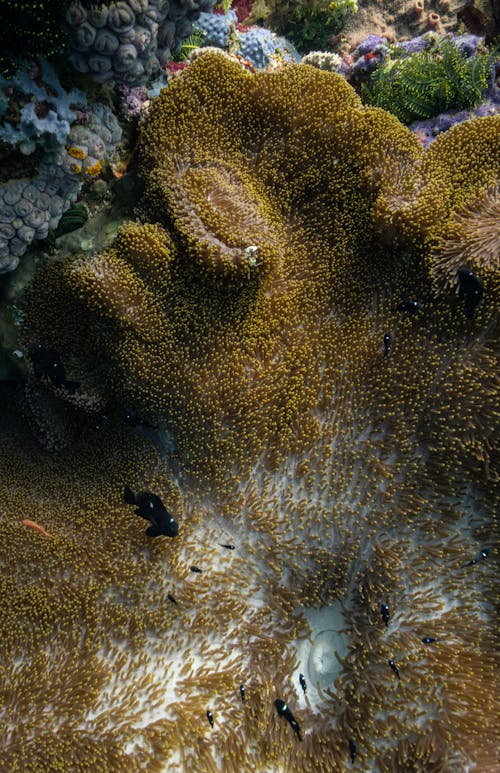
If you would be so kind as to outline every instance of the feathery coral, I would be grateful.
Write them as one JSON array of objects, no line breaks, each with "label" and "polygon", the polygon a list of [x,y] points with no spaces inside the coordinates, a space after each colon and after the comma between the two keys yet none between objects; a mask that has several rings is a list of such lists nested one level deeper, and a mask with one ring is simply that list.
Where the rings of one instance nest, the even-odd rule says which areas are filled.
[{"label": "feathery coral", "polygon": [[396,115],[403,122],[408,124],[417,119],[434,117],[452,108],[459,109],[477,107],[486,88],[496,53],[477,52],[470,59],[451,39],[443,38],[435,47],[406,57],[402,49],[393,48],[392,57],[388,57],[383,65],[375,70],[369,81],[362,86],[362,95],[367,104],[384,108]]}]

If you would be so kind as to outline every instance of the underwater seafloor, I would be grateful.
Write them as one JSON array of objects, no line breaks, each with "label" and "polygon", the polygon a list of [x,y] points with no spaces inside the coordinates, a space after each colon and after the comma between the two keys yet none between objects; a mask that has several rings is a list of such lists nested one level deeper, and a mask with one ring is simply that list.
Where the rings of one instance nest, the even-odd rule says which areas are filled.
[{"label": "underwater seafloor", "polygon": [[0,59],[0,682],[0,772],[335,773],[499,772],[498,583],[498,303],[500,296],[500,111],[499,15],[495,2],[400,2],[244,0],[214,7],[212,0],[6,1],[0,13],[4,38]]}]

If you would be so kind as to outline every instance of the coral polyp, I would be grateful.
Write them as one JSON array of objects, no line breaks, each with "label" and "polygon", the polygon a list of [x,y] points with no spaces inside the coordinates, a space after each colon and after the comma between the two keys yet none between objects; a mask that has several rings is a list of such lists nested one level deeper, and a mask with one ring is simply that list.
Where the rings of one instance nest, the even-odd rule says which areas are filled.
[{"label": "coral polyp", "polygon": [[[365,106],[340,76],[304,65],[252,75],[224,56],[205,54],[174,80],[144,115],[139,164],[144,183],[139,221],[125,225],[109,250],[52,263],[37,274],[25,303],[24,341],[55,348],[78,389],[72,395],[31,373],[29,387],[30,421],[41,426],[49,415],[57,416],[66,447],[48,458],[31,443],[14,415],[2,418],[14,440],[0,446],[10,483],[2,500],[3,565],[30,549],[38,567],[36,586],[23,561],[16,562],[16,583],[4,582],[11,612],[5,669],[20,695],[31,696],[17,705],[27,731],[16,741],[12,718],[5,716],[5,759],[12,767],[52,747],[55,769],[71,767],[75,755],[102,770],[298,770],[311,773],[350,769],[352,756],[362,771],[494,769],[499,724],[495,695],[495,552],[498,505],[498,384],[496,373],[498,270],[473,235],[466,241],[467,261],[484,283],[484,296],[469,317],[451,284],[456,263],[439,250],[489,196],[498,176],[499,118],[483,118],[456,127],[426,149],[393,115]],[[180,525],[176,539],[148,538],[121,499],[124,486],[156,493]],[[276,699],[289,705],[304,740],[275,711]],[[19,528],[12,513],[21,511],[52,536]],[[60,738],[54,742],[47,720],[47,706],[55,706]],[[135,431],[121,420],[125,408],[145,420]],[[42,675],[51,675],[42,697],[33,693]],[[29,481],[47,507],[41,509],[29,495]],[[109,423],[96,430],[96,416],[105,408]],[[298,680],[299,670],[311,681],[306,693]]]}]

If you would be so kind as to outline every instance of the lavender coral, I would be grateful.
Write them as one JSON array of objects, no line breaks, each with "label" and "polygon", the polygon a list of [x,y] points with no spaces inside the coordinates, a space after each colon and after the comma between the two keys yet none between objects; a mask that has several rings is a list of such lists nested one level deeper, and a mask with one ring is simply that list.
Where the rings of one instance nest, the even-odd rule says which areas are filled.
[{"label": "lavender coral", "polygon": [[[498,586],[492,560],[469,563],[495,540],[498,490],[495,450],[498,434],[498,389],[494,368],[499,269],[471,236],[466,254],[484,283],[484,297],[471,320],[460,305],[454,259],[439,261],[439,246],[469,224],[498,179],[498,117],[482,118],[454,128],[425,151],[411,132],[385,111],[365,107],[342,77],[304,65],[252,76],[223,56],[208,54],[195,61],[152,105],[142,128],[141,166],[145,187],[140,221],[124,226],[111,250],[46,267],[35,280],[26,305],[25,339],[56,347],[80,393],[68,396],[47,383],[32,384],[31,412],[40,422],[60,399],[64,419],[84,441],[74,529],[67,523],[69,506],[52,483],[56,463],[36,477],[53,506],[46,528],[69,546],[85,543],[74,581],[76,599],[83,599],[86,575],[94,578],[77,618],[58,601],[53,613],[77,621],[75,636],[66,649],[76,660],[78,732],[103,741],[100,748],[126,766],[130,737],[137,734],[136,768],[180,762],[183,769],[228,769],[328,771],[350,768],[349,739],[354,741],[361,771],[489,767],[496,754],[494,597]],[[138,476],[167,492],[180,524],[178,542],[144,544],[143,529],[126,524],[119,512],[119,479],[136,486]],[[337,672],[319,675],[306,700],[299,697],[293,669],[305,671],[311,650],[324,630],[346,650]],[[118,419],[126,405],[174,441],[162,460],[135,436],[126,440]],[[302,744],[274,714],[272,701],[283,696],[290,700],[305,736]],[[43,543],[44,577],[65,578],[65,550]],[[96,432],[91,408],[106,403],[112,424]],[[18,439],[10,474],[24,475],[26,450]],[[29,753],[32,736],[7,748],[9,762]],[[76,723],[66,722],[67,748],[58,750],[62,763],[72,752]],[[32,596],[15,607],[20,626],[37,604]],[[95,676],[86,682],[79,660],[90,648]],[[129,697],[139,691],[155,706],[153,717]],[[31,651],[23,655],[22,684],[30,686]],[[6,504],[2,522],[8,537],[16,533]],[[397,306],[415,299],[422,309],[412,316]],[[183,665],[165,659],[165,638]],[[379,615],[381,602],[392,610],[387,626]],[[238,685],[247,685],[248,704],[242,707]],[[77,632],[91,631],[83,654]],[[57,662],[57,647],[48,654],[51,674]],[[207,706],[216,717],[213,733],[206,720]],[[449,286],[437,286],[438,273],[447,272]],[[383,338],[389,330],[393,344],[384,355]],[[312,608],[322,607],[322,622],[315,624]],[[133,663],[122,643],[137,647]],[[90,701],[101,705],[97,725]],[[33,684],[45,665],[35,663]],[[33,450],[33,476],[41,463]],[[64,455],[58,473],[65,481]],[[46,638],[50,623],[39,623]]]}]

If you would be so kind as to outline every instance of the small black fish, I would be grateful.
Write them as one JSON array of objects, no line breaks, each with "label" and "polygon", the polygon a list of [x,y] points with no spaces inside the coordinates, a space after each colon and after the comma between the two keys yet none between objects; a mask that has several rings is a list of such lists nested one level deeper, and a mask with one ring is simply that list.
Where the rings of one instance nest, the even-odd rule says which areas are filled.
[{"label": "small black fish", "polygon": [[137,506],[135,513],[152,524],[146,531],[146,535],[153,537],[162,535],[175,538],[178,534],[178,525],[176,520],[167,510],[158,496],[149,492],[139,492],[135,495],[129,487],[125,485],[124,494],[124,501],[128,504],[134,504]]},{"label": "small black fish", "polygon": [[53,386],[63,389],[73,395],[80,386],[80,382],[67,380],[65,370],[59,353],[55,349],[44,347],[40,344],[36,343],[28,344],[28,353],[34,367],[35,376],[38,378],[45,376],[49,379]]},{"label": "small black fish", "polygon": [[229,550],[233,550],[235,549],[235,545],[229,544],[219,543],[220,546],[224,548]]},{"label": "small black fish", "polygon": [[423,308],[421,304],[416,301],[401,301],[396,307],[392,308],[392,311],[404,312],[408,313],[412,315],[419,311]]},{"label": "small black fish", "polygon": [[177,602],[173,595],[169,594],[167,594],[167,598],[173,603],[177,605]]},{"label": "small black fish", "polygon": [[483,297],[483,288],[482,284],[476,276],[473,271],[467,268],[463,268],[458,271],[459,291],[459,297],[464,299],[466,316],[470,319],[473,318],[475,309],[481,301]]},{"label": "small black fish", "polygon": [[301,687],[305,695],[307,688],[306,680],[303,674],[301,672],[299,675],[299,681]]},{"label": "small black fish", "polygon": [[194,573],[202,573],[202,569],[198,568],[198,567],[193,565],[193,566],[190,567],[190,571],[191,571]]},{"label": "small black fish", "polygon": [[214,727],[214,718],[212,712],[209,710],[207,710],[206,715],[211,727]]},{"label": "small black fish", "polygon": [[354,763],[357,755],[357,752],[356,745],[353,739],[351,738],[348,743],[349,743],[349,751],[351,759],[351,763]]},{"label": "small black fish", "polygon": [[386,626],[388,626],[388,624],[390,617],[390,611],[388,605],[384,603],[382,603],[380,608],[380,612],[383,620]]},{"label": "small black fish", "polygon": [[301,731],[299,725],[288,706],[284,701],[280,699],[276,699],[274,703],[278,713],[280,716],[284,716],[291,726],[297,735],[299,741],[302,741]]},{"label": "small black fish", "polygon": [[389,659],[388,661],[389,665],[394,673],[399,680],[400,676],[399,671],[393,659]]},{"label": "small black fish", "polygon": [[239,690],[242,703],[246,702],[245,701],[245,698],[246,690],[245,686],[242,684],[241,686],[240,684]]},{"label": "small black fish", "polygon": [[426,636],[422,638],[422,642],[426,644],[430,644],[438,641],[438,639],[432,637]]},{"label": "small black fish", "polygon": [[489,548],[485,548],[480,551],[476,556],[465,564],[463,568],[467,567],[472,566],[484,560],[489,556],[490,550]]},{"label": "small black fish", "polygon": [[384,354],[387,358],[391,350],[392,346],[392,337],[390,333],[386,333],[383,338],[384,348]]}]

